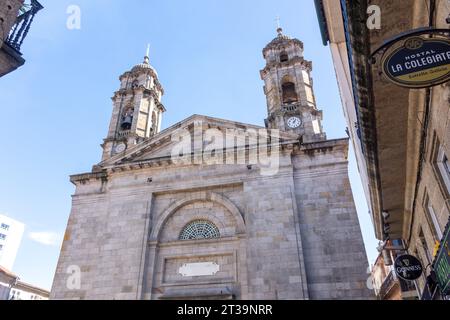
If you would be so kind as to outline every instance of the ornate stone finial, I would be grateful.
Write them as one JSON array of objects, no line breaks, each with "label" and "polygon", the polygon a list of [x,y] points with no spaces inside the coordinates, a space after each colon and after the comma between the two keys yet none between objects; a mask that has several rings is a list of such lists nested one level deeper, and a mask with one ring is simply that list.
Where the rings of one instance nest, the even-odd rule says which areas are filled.
[{"label": "ornate stone finial", "polygon": [[144,58],[144,64],[149,64],[149,58],[150,44],[148,44],[147,47],[146,54]]}]

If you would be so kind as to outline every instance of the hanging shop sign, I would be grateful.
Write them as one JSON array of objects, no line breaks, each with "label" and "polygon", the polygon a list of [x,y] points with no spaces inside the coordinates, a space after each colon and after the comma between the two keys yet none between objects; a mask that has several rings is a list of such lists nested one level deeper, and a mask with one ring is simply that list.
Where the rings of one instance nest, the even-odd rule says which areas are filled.
[{"label": "hanging shop sign", "polygon": [[446,227],[444,233],[442,240],[441,239],[439,250],[435,259],[432,266],[436,276],[436,281],[442,293],[446,295],[450,295],[450,221]]},{"label": "hanging shop sign", "polygon": [[401,86],[411,88],[421,88],[430,87],[450,80],[450,39],[446,37],[425,38],[424,36],[414,36],[398,42],[394,47],[395,49],[386,51],[382,59],[382,65],[384,74],[393,82]]},{"label": "hanging shop sign", "polygon": [[394,264],[394,268],[397,276],[404,280],[408,280],[410,281],[415,280],[421,276],[423,269],[420,261],[415,257],[411,255],[406,254],[404,255],[398,256],[395,260]]}]

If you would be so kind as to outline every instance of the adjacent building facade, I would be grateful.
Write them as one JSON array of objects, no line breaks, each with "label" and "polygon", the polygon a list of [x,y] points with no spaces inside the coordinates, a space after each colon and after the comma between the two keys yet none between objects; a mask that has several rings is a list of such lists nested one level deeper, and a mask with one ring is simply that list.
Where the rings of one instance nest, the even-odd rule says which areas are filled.
[{"label": "adjacent building facade", "polygon": [[49,300],[49,291],[35,286],[25,282],[18,280],[12,287],[10,291],[9,300]]},{"label": "adjacent building facade", "polygon": [[156,71],[150,64],[148,58],[120,76],[120,89],[112,96],[113,108],[109,130],[103,145],[102,161],[88,173],[70,176],[76,189],[50,297],[54,299],[356,299],[367,299],[373,296],[367,285],[368,265],[348,177],[348,138],[327,140],[321,125],[322,113],[316,106],[311,77],[312,63],[303,57],[303,42],[286,36],[280,28],[277,35],[262,51],[266,64],[260,72],[267,101],[267,116],[265,127],[198,115],[194,115],[161,131],[162,114],[166,111],[161,101],[164,92]]},{"label": "adjacent building facade", "polygon": [[[352,1],[324,0],[316,2],[318,15],[324,42],[330,46],[342,99],[343,107],[375,230],[376,237],[382,241],[380,249],[386,259],[376,262],[374,274],[382,274],[386,265],[391,266],[395,256],[401,253],[409,253],[419,258],[425,271],[421,278],[407,286],[401,296],[409,297],[412,291],[416,298],[445,299],[449,281],[448,233],[444,232],[450,216],[450,86],[449,82],[422,89],[409,89],[392,83],[383,73],[382,62],[375,53],[392,40],[398,39],[413,31],[426,29],[430,32],[428,37],[448,37],[450,19],[447,1],[390,1],[386,0],[368,1]],[[392,249],[392,241],[401,243],[400,248]],[[436,286],[436,276],[440,277],[441,287]],[[373,19],[379,19],[380,25],[376,26]],[[392,275],[384,279],[392,282]],[[444,30],[438,34],[435,29]]]},{"label": "adjacent building facade", "polygon": [[18,276],[7,269],[0,266],[0,300],[48,300],[49,296],[49,292],[48,291],[32,285],[22,281],[20,279]]},{"label": "adjacent building facade", "polygon": [[373,265],[371,275],[372,273],[373,286],[375,294],[378,300],[417,300],[419,294],[414,283],[410,281],[406,281],[398,277],[392,264],[392,258],[396,259],[396,256],[402,254],[392,251],[388,253],[394,255],[387,258],[381,254],[380,254]]},{"label": "adjacent building facade", "polygon": [[21,46],[30,29],[31,24],[34,18],[35,14],[43,8],[41,4],[35,0],[25,3],[25,0],[2,0],[0,7],[0,77],[1,77],[15,70],[24,64],[25,62],[21,52]]},{"label": "adjacent building facade", "polygon": [[6,216],[0,214],[0,266],[1,266],[7,269],[12,269],[15,260],[22,238],[24,230],[24,224]]},{"label": "adjacent building facade", "polygon": [[7,269],[0,266],[0,300],[9,300],[11,289],[11,287],[15,284],[17,277],[17,276]]}]

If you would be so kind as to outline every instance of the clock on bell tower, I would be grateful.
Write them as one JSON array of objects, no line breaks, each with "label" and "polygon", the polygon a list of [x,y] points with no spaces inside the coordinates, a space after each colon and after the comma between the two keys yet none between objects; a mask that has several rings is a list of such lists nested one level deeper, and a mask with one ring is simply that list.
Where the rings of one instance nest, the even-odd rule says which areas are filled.
[{"label": "clock on bell tower", "polygon": [[268,117],[265,121],[268,128],[294,132],[302,136],[302,141],[307,142],[317,141],[326,139],[321,123],[322,117],[322,111],[317,109],[313,88],[313,82],[311,77],[312,63],[303,58],[303,44],[300,40],[291,38],[283,34],[283,30],[279,27],[277,30],[277,37],[270,42],[263,50],[263,55],[266,61],[266,66],[260,72],[261,77],[264,82],[264,92],[266,96]]}]

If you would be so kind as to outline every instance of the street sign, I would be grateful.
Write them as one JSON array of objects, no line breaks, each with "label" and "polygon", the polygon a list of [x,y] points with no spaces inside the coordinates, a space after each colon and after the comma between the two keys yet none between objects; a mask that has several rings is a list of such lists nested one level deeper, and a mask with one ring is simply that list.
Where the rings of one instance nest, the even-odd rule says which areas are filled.
[{"label": "street sign", "polygon": [[421,88],[430,87],[450,80],[450,39],[445,37],[426,38],[422,36],[414,36],[398,42],[398,44],[394,45],[395,49],[386,51],[382,59],[382,65],[384,74],[393,82],[401,86],[411,88]]},{"label": "street sign", "polygon": [[406,254],[399,256],[395,259],[394,265],[394,269],[398,277],[402,278],[401,279],[410,281],[415,280],[421,276],[423,269],[420,261],[415,257],[411,255]]}]

